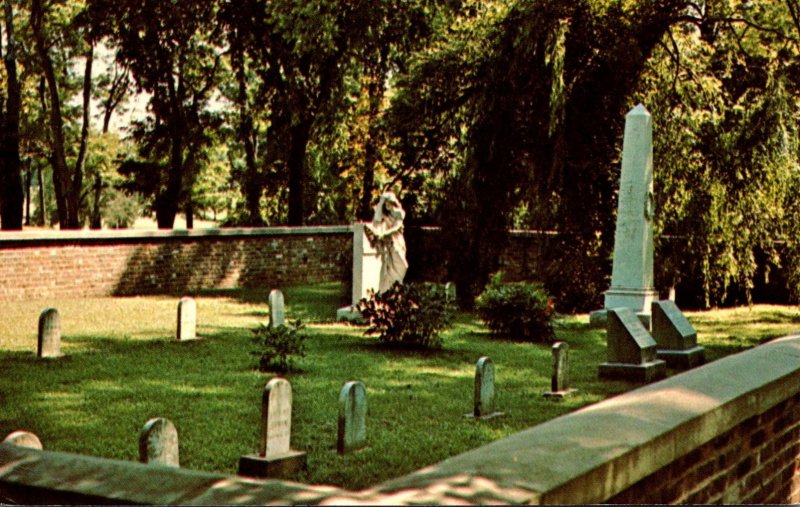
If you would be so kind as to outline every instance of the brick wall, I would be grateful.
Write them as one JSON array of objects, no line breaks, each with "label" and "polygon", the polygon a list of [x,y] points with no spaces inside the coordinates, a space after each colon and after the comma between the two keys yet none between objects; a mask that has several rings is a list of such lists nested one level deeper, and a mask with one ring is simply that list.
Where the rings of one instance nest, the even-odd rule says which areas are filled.
[{"label": "brick wall", "polygon": [[243,287],[248,288],[285,286],[301,283],[349,280],[352,258],[352,234],[349,227],[307,227],[189,231],[137,232],[133,231],[69,232],[46,234],[17,233],[0,235],[0,300],[40,298],[50,296],[87,296],[153,294],[178,294],[205,289]]}]

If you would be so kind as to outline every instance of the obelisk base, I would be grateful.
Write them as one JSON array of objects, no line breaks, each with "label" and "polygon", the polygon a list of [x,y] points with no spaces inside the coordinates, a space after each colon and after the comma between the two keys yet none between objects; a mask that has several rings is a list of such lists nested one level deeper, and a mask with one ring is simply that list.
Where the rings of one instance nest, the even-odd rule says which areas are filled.
[{"label": "obelisk base", "polygon": [[657,350],[657,358],[665,361],[668,368],[682,370],[690,369],[705,363],[705,349],[701,346],[697,346],[684,350]]},{"label": "obelisk base", "polygon": [[602,363],[599,367],[599,377],[612,380],[623,380],[649,383],[666,377],[666,364],[664,360],[655,360],[640,364],[614,363]]},{"label": "obelisk base", "polygon": [[283,477],[306,469],[307,465],[306,452],[291,450],[275,457],[266,457],[255,454],[249,455],[242,455],[239,462],[238,475],[258,478],[275,477]]}]

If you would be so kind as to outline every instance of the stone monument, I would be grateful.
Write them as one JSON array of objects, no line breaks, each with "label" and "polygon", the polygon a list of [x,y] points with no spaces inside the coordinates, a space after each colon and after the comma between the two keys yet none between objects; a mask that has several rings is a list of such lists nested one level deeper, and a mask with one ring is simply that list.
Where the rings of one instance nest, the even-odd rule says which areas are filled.
[{"label": "stone monument", "polygon": [[189,341],[197,339],[196,332],[196,324],[197,312],[196,301],[190,297],[184,297],[180,299],[178,306],[177,325],[177,341]]},{"label": "stone monument", "polygon": [[590,313],[590,324],[601,327],[605,322],[608,310],[615,308],[630,308],[648,325],[652,302],[659,298],[653,282],[653,227],[654,207],[653,184],[652,126],[651,115],[640,103],[626,115],[614,248],[611,286],[604,296],[604,309]]},{"label": "stone monument", "polygon": [[608,310],[607,327],[607,362],[600,365],[599,374],[601,378],[629,380],[643,382],[650,382],[666,377],[666,363],[656,357],[656,343],[640,320],[630,308],[617,308]]},{"label": "stone monument", "polygon": [[704,347],[697,345],[697,335],[696,331],[673,301],[666,301],[657,301],[652,303],[652,335],[657,345],[657,357],[665,361],[668,368],[681,369],[689,369],[705,363]]},{"label": "stone monument", "polygon": [[37,357],[42,358],[57,358],[62,356],[60,347],[61,341],[61,325],[59,313],[57,309],[50,307],[42,311],[39,318],[38,327],[38,336]]},{"label": "stone monument", "polygon": [[140,433],[139,442],[139,462],[147,464],[157,464],[175,467],[179,467],[179,456],[178,433],[173,423],[167,419],[163,418],[153,418],[147,421]]},{"label": "stone monument", "polygon": [[285,311],[284,296],[280,290],[274,289],[269,294],[268,300],[270,315],[269,325],[271,328],[275,328],[285,324]]},{"label": "stone monument", "polygon": [[337,451],[340,455],[362,448],[366,445],[366,420],[367,404],[366,389],[363,383],[358,381],[350,381],[345,384],[340,392],[339,405]]},{"label": "stone monument", "polygon": [[17,430],[7,435],[3,441],[3,443],[9,443],[16,446],[41,450],[43,450],[43,446],[38,436],[33,433],[21,430]]},{"label": "stone monument", "polygon": [[544,396],[551,399],[561,399],[577,390],[569,387],[570,383],[569,376],[569,343],[560,341],[553,344],[551,349],[553,361],[552,364],[551,389],[543,394]]},{"label": "stone monument", "polygon": [[257,477],[279,477],[299,471],[306,468],[306,452],[292,450],[290,446],[292,409],[292,392],[290,383],[282,378],[272,378],[265,387],[262,398],[262,406],[261,429],[258,454],[240,456],[238,475]]},{"label": "stone monument", "polygon": [[337,320],[356,321],[361,320],[361,315],[355,308],[360,300],[369,296],[369,291],[377,292],[380,283],[381,267],[381,258],[378,252],[367,239],[365,231],[366,223],[357,223],[352,226],[353,230],[352,290],[351,297],[351,305],[337,309]]},{"label": "stone monument", "polygon": [[504,414],[495,410],[495,399],[496,395],[495,384],[495,372],[493,361],[487,356],[483,356],[477,361],[476,366],[474,385],[474,397],[473,412],[465,415],[466,417],[480,419],[490,419]]}]

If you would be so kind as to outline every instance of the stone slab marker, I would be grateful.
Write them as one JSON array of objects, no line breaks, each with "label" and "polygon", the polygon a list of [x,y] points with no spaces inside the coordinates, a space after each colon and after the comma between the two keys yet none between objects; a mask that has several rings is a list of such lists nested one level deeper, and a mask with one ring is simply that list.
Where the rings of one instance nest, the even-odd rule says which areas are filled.
[{"label": "stone slab marker", "polygon": [[261,430],[258,454],[240,456],[238,473],[245,476],[258,477],[275,477],[291,474],[306,468],[306,452],[292,450],[290,446],[291,430],[292,392],[290,383],[282,378],[274,378],[267,383],[262,396]]},{"label": "stone slab marker", "polygon": [[669,368],[682,369],[689,369],[705,363],[704,347],[697,345],[697,335],[696,331],[673,301],[666,301],[657,301],[652,303],[652,335],[657,344],[657,357],[665,361]]},{"label": "stone slab marker", "polygon": [[362,448],[366,445],[366,422],[367,404],[366,389],[363,383],[358,381],[350,381],[345,384],[340,392],[339,403],[337,453],[344,454]]},{"label": "stone slab marker", "polygon": [[545,397],[553,399],[560,399],[576,391],[576,389],[569,387],[570,383],[569,374],[569,343],[560,341],[553,344],[551,349],[553,358],[552,367],[551,386],[550,390],[544,393]]},{"label": "stone slab marker", "polygon": [[616,308],[608,311],[607,328],[607,347],[608,361],[600,365],[599,374],[601,378],[629,380],[643,382],[649,382],[666,377],[666,363],[656,357],[656,343],[635,313],[629,308]]},{"label": "stone slab marker", "polygon": [[270,315],[269,327],[275,328],[285,324],[285,310],[284,297],[281,291],[274,288],[269,294],[268,300]]},{"label": "stone slab marker", "polygon": [[56,358],[62,356],[61,349],[61,327],[60,316],[58,310],[51,307],[42,311],[39,318],[38,327],[38,338],[37,357],[42,358]]},{"label": "stone slab marker", "polygon": [[493,362],[488,356],[483,356],[476,362],[476,368],[474,386],[474,399],[473,412],[465,416],[478,419],[487,419],[503,415],[503,413],[495,410],[495,400],[496,396],[495,381],[495,370]]},{"label": "stone slab marker", "polygon": [[457,298],[456,285],[452,282],[447,282],[444,287],[445,293],[446,301],[453,303],[455,303]]},{"label": "stone slab marker", "polygon": [[365,223],[356,223],[352,225],[353,231],[353,255],[351,305],[337,309],[337,320],[354,321],[362,320],[361,314],[354,308],[362,298],[367,298],[369,289],[377,292],[380,284],[380,274],[382,262],[380,255],[367,238],[365,234]]},{"label": "stone slab marker", "polygon": [[654,287],[653,266],[653,227],[654,205],[653,188],[652,121],[650,113],[640,103],[626,115],[614,248],[611,286],[604,296],[604,309],[590,313],[590,321],[594,326],[604,325],[608,310],[621,307],[630,308],[648,325],[652,301],[659,299]]},{"label": "stone slab marker", "polygon": [[6,436],[3,442],[22,447],[43,450],[43,446],[38,436],[33,433],[21,430],[13,432]]},{"label": "stone slab marker", "polygon": [[178,433],[173,423],[167,419],[163,418],[152,418],[146,422],[140,433],[139,440],[139,462],[147,464],[157,464],[175,467],[179,467],[179,454]]},{"label": "stone slab marker", "polygon": [[196,326],[197,312],[196,301],[190,297],[182,297],[178,303],[177,318],[177,341],[189,341],[197,339],[196,332]]}]

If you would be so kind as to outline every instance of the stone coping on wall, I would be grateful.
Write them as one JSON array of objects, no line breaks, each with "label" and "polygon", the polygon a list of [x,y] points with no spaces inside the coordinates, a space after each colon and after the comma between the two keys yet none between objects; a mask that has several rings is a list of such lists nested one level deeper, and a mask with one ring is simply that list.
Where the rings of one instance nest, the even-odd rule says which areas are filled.
[{"label": "stone coping on wall", "polygon": [[219,228],[160,230],[134,230],[130,229],[114,230],[45,230],[14,232],[0,232],[0,247],[10,244],[24,244],[96,242],[157,240],[180,239],[190,238],[194,239],[209,238],[260,237],[298,235],[352,234],[353,226],[304,226],[286,227]]},{"label": "stone coping on wall", "polygon": [[[0,494],[29,486],[48,492],[50,488],[61,488],[60,494],[79,495],[83,492],[125,502],[250,504],[263,502],[332,504],[551,503],[601,503],[751,417],[756,416],[800,392],[800,334],[780,339],[594,404],[418,471],[357,493],[334,488],[273,481],[259,482],[179,469],[147,470],[143,465],[0,445]],[[149,489],[143,485],[151,475],[156,483]],[[132,476],[144,474],[137,484]],[[513,416],[513,407],[506,407],[509,413]]]}]

